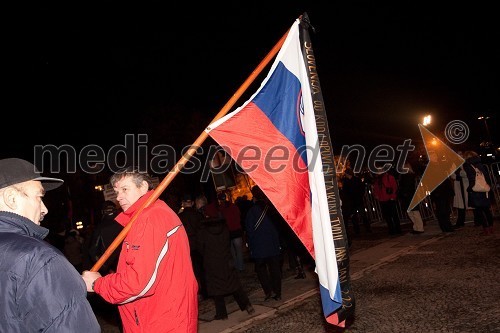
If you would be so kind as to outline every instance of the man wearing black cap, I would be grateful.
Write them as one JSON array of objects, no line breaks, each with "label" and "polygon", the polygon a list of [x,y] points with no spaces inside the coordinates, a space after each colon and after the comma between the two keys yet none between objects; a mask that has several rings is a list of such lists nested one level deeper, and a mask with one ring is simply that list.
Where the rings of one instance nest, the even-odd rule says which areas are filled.
[{"label": "man wearing black cap", "polygon": [[76,270],[67,260],[61,252],[43,240],[50,231],[39,225],[48,211],[42,200],[46,191],[58,188],[64,181],[60,179],[43,177],[33,164],[21,159],[10,158],[0,160],[0,294],[2,298],[0,305],[0,332],[102,332],[88,301],[85,284]]}]

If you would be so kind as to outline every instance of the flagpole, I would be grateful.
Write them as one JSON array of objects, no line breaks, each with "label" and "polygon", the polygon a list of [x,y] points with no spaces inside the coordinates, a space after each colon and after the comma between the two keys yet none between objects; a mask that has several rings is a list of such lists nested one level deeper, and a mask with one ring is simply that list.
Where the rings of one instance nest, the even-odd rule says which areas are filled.
[{"label": "flagpole", "polygon": [[[98,271],[111,255],[117,247],[121,244],[131,228],[131,227],[143,209],[147,207],[155,201],[183,168],[188,161],[196,152],[198,147],[207,139],[208,135],[204,130],[190,147],[183,155],[173,168],[156,188],[153,193],[136,212],[131,218],[130,222],[126,225],[90,270],[94,272]],[[270,51],[238,89],[235,93],[221,109],[210,123],[210,124],[226,115],[243,94],[279,51],[288,35],[288,30],[274,46]]]}]

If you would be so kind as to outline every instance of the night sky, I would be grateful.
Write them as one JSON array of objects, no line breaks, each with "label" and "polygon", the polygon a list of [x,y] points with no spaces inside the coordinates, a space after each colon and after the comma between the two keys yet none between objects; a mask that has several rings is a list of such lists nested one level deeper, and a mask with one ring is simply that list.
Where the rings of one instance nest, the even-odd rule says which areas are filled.
[{"label": "night sky", "polygon": [[[466,121],[471,131],[469,143],[478,144],[484,137],[485,125],[476,118],[482,114],[490,115],[488,122],[491,134],[496,134],[498,111],[498,49],[499,34],[497,12],[492,3],[403,1],[393,2],[323,1],[321,6],[309,1],[287,2],[281,7],[264,2],[252,1],[219,5],[198,5],[193,2],[156,2],[119,3],[94,5],[63,2],[43,6],[26,4],[5,14],[9,20],[2,49],[7,58],[3,63],[4,92],[0,157],[18,156],[30,159],[33,145],[64,144],[79,146],[94,144],[104,147],[124,143],[124,134],[148,134],[149,142],[180,146],[192,143],[297,18],[306,11],[316,32],[310,32],[317,63],[334,149],[347,145],[401,144],[404,139],[419,139],[418,124],[427,112],[434,116],[431,131],[442,132],[447,122],[456,119]],[[257,81],[235,107],[239,106],[255,91],[269,69],[265,69]]]}]

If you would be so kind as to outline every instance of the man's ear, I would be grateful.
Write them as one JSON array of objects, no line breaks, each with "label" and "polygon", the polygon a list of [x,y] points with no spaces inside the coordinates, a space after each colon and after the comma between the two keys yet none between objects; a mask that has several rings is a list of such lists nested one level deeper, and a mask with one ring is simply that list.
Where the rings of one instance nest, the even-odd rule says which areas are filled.
[{"label": "man's ear", "polygon": [[147,181],[143,180],[141,184],[141,193],[142,191],[144,195],[147,191],[148,193],[149,187],[149,185]]},{"label": "man's ear", "polygon": [[18,205],[16,202],[18,196],[18,192],[15,188],[11,187],[7,187],[4,191],[2,197],[3,195],[3,198],[4,204],[12,210],[16,210]]}]

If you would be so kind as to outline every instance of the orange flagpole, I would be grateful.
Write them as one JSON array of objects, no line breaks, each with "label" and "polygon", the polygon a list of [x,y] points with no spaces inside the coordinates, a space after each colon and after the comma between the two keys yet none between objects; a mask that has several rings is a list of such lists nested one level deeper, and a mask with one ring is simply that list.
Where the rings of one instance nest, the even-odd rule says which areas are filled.
[{"label": "orange flagpole", "polygon": [[[154,191],[152,195],[143,204],[131,218],[128,224],[122,230],[91,269],[94,272],[98,271],[114,251],[123,241],[140,213],[157,199],[180,171],[182,170],[191,157],[195,154],[198,147],[207,139],[208,135],[204,130],[190,147],[183,155],[173,168],[162,181]],[[274,57],[278,52],[285,40],[288,34],[288,30],[255,69],[238,89],[236,92],[222,108],[210,124],[226,115],[250,85]]]}]

